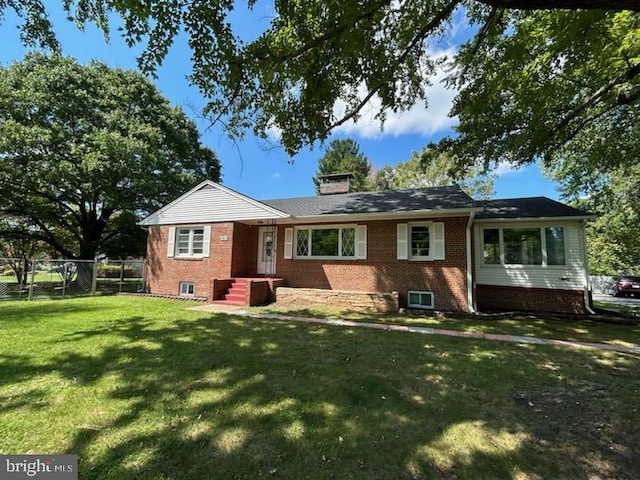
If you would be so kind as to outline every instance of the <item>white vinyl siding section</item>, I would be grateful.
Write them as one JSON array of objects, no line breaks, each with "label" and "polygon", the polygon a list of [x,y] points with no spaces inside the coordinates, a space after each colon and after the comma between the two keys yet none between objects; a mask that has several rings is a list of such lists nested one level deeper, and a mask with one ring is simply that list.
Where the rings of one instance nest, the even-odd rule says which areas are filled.
[{"label": "white vinyl siding section", "polygon": [[148,224],[178,224],[187,223],[191,224],[242,221],[258,219],[273,219],[282,218],[287,215],[277,213],[268,207],[254,200],[239,194],[232,193],[225,189],[211,185],[204,185],[199,189],[191,192],[163,209],[156,214],[148,218]]},{"label": "white vinyl siding section", "polygon": [[[552,288],[572,290],[582,290],[586,284],[585,246],[581,238],[582,225],[576,222],[560,222],[556,223],[548,222],[541,223],[535,222],[502,222],[496,223],[477,223],[475,227],[475,248],[476,284],[488,285],[540,288]],[[488,229],[559,227],[564,228],[565,256],[565,265],[533,265],[511,264],[485,264],[483,260],[483,230]]]}]

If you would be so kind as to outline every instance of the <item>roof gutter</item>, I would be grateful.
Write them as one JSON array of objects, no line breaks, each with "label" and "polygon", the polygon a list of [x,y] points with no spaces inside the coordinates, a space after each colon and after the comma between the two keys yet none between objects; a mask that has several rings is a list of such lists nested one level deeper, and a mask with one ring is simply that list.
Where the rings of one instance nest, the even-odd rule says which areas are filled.
[{"label": "roof gutter", "polygon": [[552,221],[556,222],[561,221],[581,221],[590,220],[596,218],[595,216],[559,216],[557,217],[506,217],[484,218],[478,218],[475,222],[482,223],[511,222],[529,222]]},{"label": "roof gutter", "polygon": [[470,313],[477,313],[474,307],[473,288],[473,270],[472,254],[471,231],[474,222],[475,212],[471,211],[470,214],[466,229],[466,239],[467,273],[467,295],[468,309]]},{"label": "roof gutter", "polygon": [[438,218],[452,216],[464,216],[482,211],[482,208],[472,208],[448,209],[417,210],[411,211],[379,212],[345,213],[331,214],[333,213],[299,216],[292,215],[282,223],[314,223],[347,222],[405,219],[432,218]]}]

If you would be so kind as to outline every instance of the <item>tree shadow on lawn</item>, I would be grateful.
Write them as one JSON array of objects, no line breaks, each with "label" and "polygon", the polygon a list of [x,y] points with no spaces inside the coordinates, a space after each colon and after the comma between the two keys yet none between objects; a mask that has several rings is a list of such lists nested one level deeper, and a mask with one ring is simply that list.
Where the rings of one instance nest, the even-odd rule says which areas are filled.
[{"label": "tree shadow on lawn", "polygon": [[32,322],[38,324],[50,317],[70,316],[77,317],[83,315],[98,314],[105,309],[103,305],[91,303],[91,299],[82,298],[83,302],[60,298],[56,299],[41,300],[30,302],[24,300],[7,302],[0,302],[0,327],[18,321],[27,326],[27,322]]},{"label": "tree shadow on lawn", "polygon": [[318,318],[341,319],[366,322],[428,327],[488,334],[506,334],[577,341],[616,344],[631,346],[640,346],[640,323],[618,324],[599,317],[585,318],[581,316],[559,315],[539,313],[535,314],[510,314],[491,316],[484,316],[437,312],[427,313],[408,312],[404,314],[369,314],[346,309],[335,308],[301,308],[293,306],[280,305],[276,304],[263,307],[253,307],[255,313],[273,313],[286,316]]},{"label": "tree shadow on lawn", "polygon": [[[76,331],[63,340],[68,343],[97,342],[92,354],[69,351],[51,358],[50,364],[34,366],[17,358],[8,360],[16,379],[57,371],[89,392],[107,377],[115,379],[115,386],[101,394],[105,405],[121,405],[121,410],[89,428],[78,424],[72,438],[60,449],[81,456],[79,479],[179,478],[183,479],[268,477],[281,478],[512,478],[519,473],[531,478],[566,477],[639,478],[638,402],[625,404],[629,398],[638,398],[640,360],[633,356],[603,352],[562,350],[541,346],[514,346],[492,342],[429,337],[409,334],[261,321],[218,315],[160,325],[136,316],[107,327]],[[100,341],[116,338],[99,349]]]}]

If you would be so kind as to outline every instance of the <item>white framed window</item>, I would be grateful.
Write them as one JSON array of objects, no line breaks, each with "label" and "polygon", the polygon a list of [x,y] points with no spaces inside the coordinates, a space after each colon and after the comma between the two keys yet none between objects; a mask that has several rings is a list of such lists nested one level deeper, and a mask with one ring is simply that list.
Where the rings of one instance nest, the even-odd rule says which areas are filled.
[{"label": "white framed window", "polygon": [[202,255],[203,251],[204,231],[204,227],[191,227],[189,228],[181,228],[177,229],[176,248],[176,256],[193,256]]},{"label": "white framed window", "polygon": [[181,281],[179,284],[179,296],[188,297],[194,297],[195,293],[195,286],[194,282]]},{"label": "white framed window", "polygon": [[200,258],[209,256],[211,230],[211,226],[181,226],[177,227],[170,227],[169,234],[167,251],[168,257],[189,258]]},{"label": "white framed window", "polygon": [[444,223],[440,222],[414,222],[410,223],[402,223],[397,225],[397,258],[402,260],[405,259],[423,261],[444,260],[445,256],[444,231]]},{"label": "white framed window", "polygon": [[509,266],[513,265],[532,266],[564,266],[566,262],[566,254],[564,226],[546,226],[544,227],[495,227],[483,228],[481,233],[483,265],[502,265]]},{"label": "white framed window", "polygon": [[347,260],[366,259],[366,226],[360,225],[324,225],[326,226],[302,227],[297,227],[285,230],[285,258],[343,259]]},{"label": "white framed window", "polygon": [[408,291],[407,296],[407,304],[409,308],[434,309],[434,296],[433,292],[429,291]]},{"label": "white framed window", "polygon": [[433,225],[432,223],[419,223],[417,224],[409,224],[410,252],[410,258],[415,259],[423,259],[427,260],[432,258],[430,246],[432,236],[431,232]]}]

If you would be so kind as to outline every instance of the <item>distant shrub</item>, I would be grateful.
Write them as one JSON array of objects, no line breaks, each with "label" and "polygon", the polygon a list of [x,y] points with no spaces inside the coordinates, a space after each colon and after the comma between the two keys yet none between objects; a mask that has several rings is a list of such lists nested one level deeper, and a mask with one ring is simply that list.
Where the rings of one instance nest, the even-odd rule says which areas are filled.
[{"label": "distant shrub", "polygon": [[[98,278],[120,278],[122,266],[118,264],[104,264],[98,266]],[[135,267],[131,265],[125,265],[124,270],[123,277],[128,278],[137,277],[138,275]]]}]

